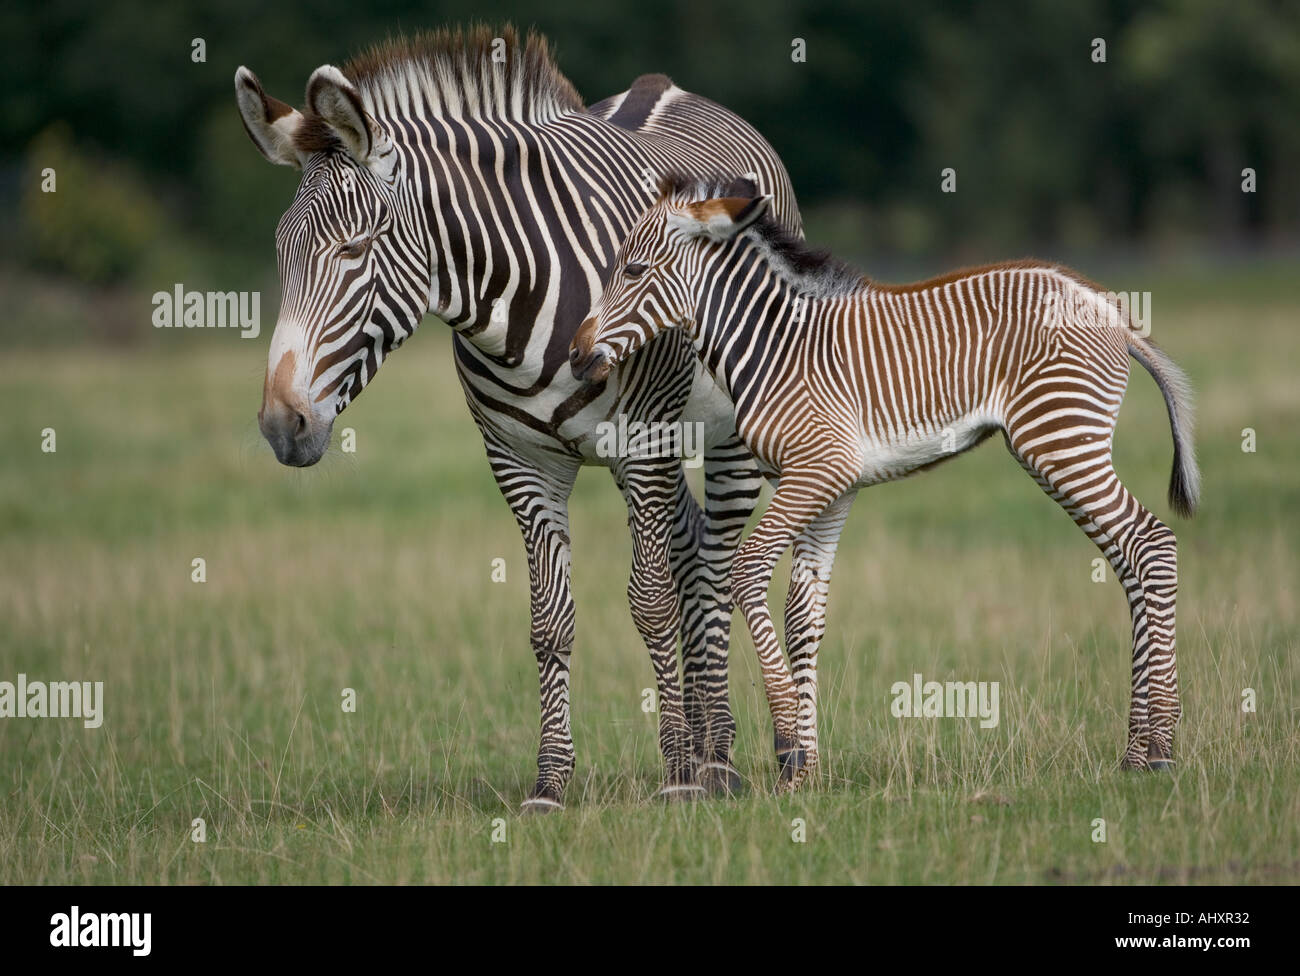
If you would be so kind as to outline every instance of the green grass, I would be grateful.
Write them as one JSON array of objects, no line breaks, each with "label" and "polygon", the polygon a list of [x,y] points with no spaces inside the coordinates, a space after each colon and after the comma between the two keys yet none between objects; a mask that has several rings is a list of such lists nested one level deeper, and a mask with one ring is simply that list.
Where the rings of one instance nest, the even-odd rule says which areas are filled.
[{"label": "green grass", "polygon": [[[578,630],[572,696],[578,767],[564,814],[520,820],[514,813],[534,774],[537,704],[522,543],[490,476],[451,367],[448,334],[432,320],[338,424],[357,429],[358,451],[302,472],[276,466],[254,426],[266,341],[196,341],[178,332],[170,349],[7,352],[0,396],[0,678],[104,680],[107,719],[98,731],[71,720],[0,720],[0,883],[493,882],[1293,882],[1300,878],[1300,737],[1296,734],[1300,480],[1297,291],[1282,278],[1233,276],[1159,279],[1154,335],[1191,374],[1199,392],[1205,506],[1195,522],[1173,520],[1163,499],[1171,451],[1165,410],[1152,381],[1137,367],[1117,436],[1117,466],[1129,487],[1173,526],[1180,539],[1179,668],[1185,706],[1173,776],[1118,772],[1126,725],[1129,625],[1120,587],[1090,582],[1095,550],[996,442],[922,477],[861,493],[840,550],[823,653],[823,781],[795,797],[773,798],[769,723],[749,640],[738,625],[731,667],[739,765],[751,784],[744,797],[667,808],[649,799],[660,777],[653,718],[639,707],[652,673],[625,606],[629,546],[622,503],[605,471],[585,470],[572,500]],[[1001,681],[1001,725],[988,731],[966,720],[908,721],[890,717],[890,685],[919,671],[928,679]],[[57,454],[40,453],[43,427],[57,429]],[[190,842],[193,818],[207,820],[207,843]],[[207,560],[207,583],[190,582],[194,557]],[[1257,431],[1258,452],[1241,452],[1242,428]],[[1242,689],[1256,689],[1258,712],[1241,712]],[[358,691],[357,713],[341,711],[343,688]],[[495,557],[507,560],[507,582],[489,581]],[[1096,817],[1109,827],[1105,844],[1091,841]],[[504,819],[505,843],[491,843],[495,818]],[[806,843],[792,841],[795,818],[805,821]]]}]

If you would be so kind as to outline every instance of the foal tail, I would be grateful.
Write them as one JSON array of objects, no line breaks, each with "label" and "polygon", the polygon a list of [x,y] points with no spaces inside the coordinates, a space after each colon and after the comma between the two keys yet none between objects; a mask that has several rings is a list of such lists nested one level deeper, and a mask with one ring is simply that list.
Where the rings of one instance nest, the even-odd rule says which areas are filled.
[{"label": "foal tail", "polygon": [[1170,421],[1174,447],[1173,463],[1168,494],[1169,504],[1180,517],[1189,518],[1194,515],[1200,500],[1200,473],[1195,456],[1193,439],[1194,427],[1191,385],[1185,373],[1174,363],[1172,359],[1152,342],[1133,331],[1127,333],[1129,352],[1151,375],[1160,389],[1166,402]]}]

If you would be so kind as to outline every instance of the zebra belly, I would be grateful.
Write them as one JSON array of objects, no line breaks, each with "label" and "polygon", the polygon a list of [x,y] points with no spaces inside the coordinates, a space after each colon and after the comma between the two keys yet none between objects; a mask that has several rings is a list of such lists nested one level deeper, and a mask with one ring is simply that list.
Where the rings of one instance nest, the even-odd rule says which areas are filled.
[{"label": "zebra belly", "polygon": [[[671,427],[675,445],[694,456],[725,441],[735,433],[734,404],[709,373],[696,360],[691,391],[680,416],[675,419],[625,408],[619,373],[613,374],[603,393],[561,424],[553,436],[500,410],[491,408],[483,419],[503,439],[507,440],[520,454],[541,464],[558,453],[580,456],[582,463],[611,467],[621,458],[626,433],[644,425],[650,427],[650,445],[667,442]],[[522,412],[548,421],[583,388],[581,382],[571,378],[567,368],[557,373],[546,388],[526,396],[513,396],[501,388],[485,387],[479,377],[461,375],[471,388]]]},{"label": "zebra belly", "polygon": [[893,439],[882,438],[864,430],[860,443],[863,461],[859,479],[855,486],[859,488],[899,479],[965,451],[979,443],[1000,427],[1000,421],[988,414],[970,414],[937,429],[912,429]]},{"label": "zebra belly", "polygon": [[618,399],[622,391],[611,390],[565,424],[564,432],[574,437],[573,442],[587,464],[610,466],[621,456],[621,451],[610,454],[609,445],[631,446],[623,431],[634,431],[641,425],[648,429],[646,442],[653,454],[669,444],[671,453],[694,459],[688,462],[688,467],[697,467],[705,451],[725,441],[735,434],[734,405],[710,374],[697,364],[691,391],[678,418],[670,419],[621,411]]}]

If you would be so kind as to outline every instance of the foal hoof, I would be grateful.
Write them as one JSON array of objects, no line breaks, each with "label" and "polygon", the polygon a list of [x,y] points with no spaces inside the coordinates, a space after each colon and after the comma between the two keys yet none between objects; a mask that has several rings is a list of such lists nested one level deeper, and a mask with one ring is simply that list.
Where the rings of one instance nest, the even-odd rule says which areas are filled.
[{"label": "foal hoof", "polygon": [[1172,742],[1153,736],[1149,746],[1147,757],[1147,765],[1152,771],[1169,772],[1173,770],[1175,763],[1173,752]]},{"label": "foal hoof", "polygon": [[563,803],[555,799],[544,796],[526,798],[520,805],[520,816],[543,814],[563,811],[565,809]]},{"label": "foal hoof", "polygon": [[656,799],[669,803],[691,802],[705,797],[705,788],[697,783],[671,783],[663,786],[655,795]]},{"label": "foal hoof", "polygon": [[723,796],[734,796],[743,790],[743,781],[737,770],[727,762],[709,761],[700,764],[697,768],[697,778],[709,794]]},{"label": "foal hoof", "polygon": [[1122,770],[1145,770],[1149,768],[1149,764],[1145,753],[1140,753],[1131,751],[1125,753],[1121,760],[1119,765]]}]

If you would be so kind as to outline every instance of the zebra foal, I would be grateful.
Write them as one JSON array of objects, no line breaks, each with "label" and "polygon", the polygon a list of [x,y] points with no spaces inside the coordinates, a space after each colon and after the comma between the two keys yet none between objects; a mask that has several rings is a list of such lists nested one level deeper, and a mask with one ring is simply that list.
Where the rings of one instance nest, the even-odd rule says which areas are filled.
[{"label": "zebra foal", "polygon": [[[624,241],[597,312],[576,333],[569,358],[576,377],[597,382],[663,329],[684,328],[707,368],[734,403],[738,431],[766,477],[778,483],[770,507],[734,557],[730,581],[759,655],[784,788],[797,786],[817,766],[817,649],[824,632],[827,591],[837,543],[855,493],[865,486],[896,480],[967,450],[1000,430],[1019,463],[1101,549],[1126,591],[1133,622],[1133,664],[1126,766],[1165,769],[1173,763],[1173,730],[1180,713],[1175,658],[1176,541],[1173,532],[1127,492],[1111,464],[1112,435],[1128,379],[1130,355],[1152,373],[1166,401],[1175,446],[1169,500],[1177,514],[1190,516],[1198,505],[1199,475],[1193,452],[1190,388],[1184,374],[1092,284],[1060,266],[1024,262],[990,265],[907,286],[881,286],[828,256],[812,253],[769,219],[769,201],[746,179],[670,177]],[[786,665],[766,601],[774,565],[791,544],[794,558],[786,606]]]}]

